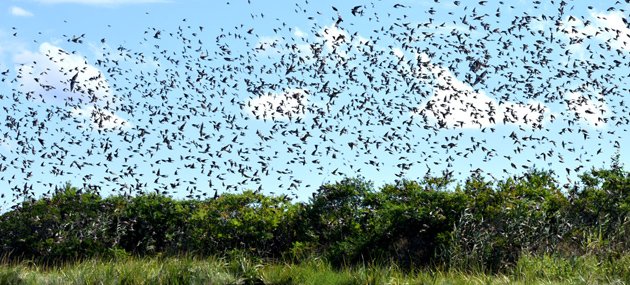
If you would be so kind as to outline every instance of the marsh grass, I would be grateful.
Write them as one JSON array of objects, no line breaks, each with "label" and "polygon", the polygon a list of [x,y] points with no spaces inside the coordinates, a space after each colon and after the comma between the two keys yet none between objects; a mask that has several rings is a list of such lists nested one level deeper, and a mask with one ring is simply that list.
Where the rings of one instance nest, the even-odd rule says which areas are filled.
[{"label": "marsh grass", "polygon": [[142,258],[131,257],[107,260],[89,260],[58,266],[39,266],[33,262],[7,263],[0,266],[0,284],[276,284],[280,285],[287,284],[424,284],[630,284],[630,256],[623,256],[614,260],[601,260],[591,256],[572,258],[565,258],[549,256],[526,256],[520,258],[513,270],[498,274],[452,270],[437,270],[419,269],[411,272],[402,270],[394,265],[376,264],[358,265],[336,269],[328,262],[319,258],[311,258],[299,263],[266,262],[242,256],[226,258],[164,257]]}]

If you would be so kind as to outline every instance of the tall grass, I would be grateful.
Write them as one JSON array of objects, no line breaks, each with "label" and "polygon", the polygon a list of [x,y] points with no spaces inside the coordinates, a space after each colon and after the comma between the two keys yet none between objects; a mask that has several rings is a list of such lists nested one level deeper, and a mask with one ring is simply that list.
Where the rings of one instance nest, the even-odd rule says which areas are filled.
[{"label": "tall grass", "polygon": [[319,258],[310,258],[300,263],[263,262],[243,256],[228,259],[216,257],[200,258],[189,257],[143,258],[130,257],[108,260],[90,260],[54,267],[44,267],[28,261],[0,266],[0,284],[288,284],[464,284],[630,284],[630,256],[623,256],[615,260],[600,260],[593,256],[587,256],[576,258],[563,258],[551,256],[525,256],[521,257],[511,271],[494,274],[470,271],[446,270],[419,270],[410,272],[401,269],[394,265],[375,264],[357,265],[336,269],[328,262]]}]

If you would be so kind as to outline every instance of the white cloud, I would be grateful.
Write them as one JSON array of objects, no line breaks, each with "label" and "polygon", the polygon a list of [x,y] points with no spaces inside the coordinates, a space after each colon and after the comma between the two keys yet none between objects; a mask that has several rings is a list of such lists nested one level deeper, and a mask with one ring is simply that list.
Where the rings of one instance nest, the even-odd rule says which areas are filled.
[{"label": "white cloud", "polygon": [[45,4],[74,4],[97,5],[114,5],[135,4],[159,3],[167,3],[172,2],[169,0],[37,0],[37,2]]},{"label": "white cloud", "polygon": [[493,124],[496,117],[497,103],[482,91],[475,93],[471,87],[453,76],[450,71],[436,66],[432,66],[433,73],[437,76],[433,84],[433,96],[425,103],[421,113],[428,115],[428,117],[438,121],[442,126],[450,128],[481,128]]},{"label": "white cloud", "polygon": [[46,42],[41,44],[37,52],[24,50],[14,55],[13,59],[18,74],[19,90],[24,94],[26,98],[32,101],[61,106],[72,106],[72,114],[75,118],[89,121],[92,128],[99,130],[109,130],[129,126],[129,122],[117,115],[109,111],[117,106],[117,102],[104,75],[94,66],[88,63],[82,55],[69,53],[50,43]]},{"label": "white cloud", "polygon": [[594,12],[590,14],[590,18],[585,21],[573,16],[568,16],[562,24],[562,31],[571,39],[573,44],[581,44],[584,39],[591,38],[595,38],[603,42],[608,43],[611,47],[616,49],[630,51],[630,30],[624,22],[624,15],[618,11],[613,11],[609,12]]},{"label": "white cloud", "polygon": [[289,120],[297,117],[301,118],[305,116],[306,110],[306,106],[308,102],[308,92],[303,89],[289,89],[282,92],[284,93],[263,95],[249,100],[246,105],[249,113],[258,119],[267,120]]},{"label": "white cloud", "polygon": [[[105,105],[112,105],[114,101],[109,85],[100,70],[87,62],[81,55],[69,53],[50,43],[46,42],[41,44],[37,52],[24,50],[14,56],[13,61],[16,65],[16,69],[19,76],[20,88],[31,100],[41,101],[45,103],[78,105],[87,103]],[[76,75],[74,90],[70,90],[72,78]]]},{"label": "white cloud", "polygon": [[610,40],[612,48],[630,50],[630,28],[623,22],[624,16],[620,11],[615,11],[607,14],[603,13],[594,14],[595,21],[598,27],[600,27],[600,34],[595,35],[603,41],[607,41]]},{"label": "white cloud", "polygon": [[338,28],[336,25],[332,24],[330,26],[326,26],[320,31],[319,35],[323,40],[326,47],[330,52],[335,51],[339,56],[346,57],[346,52],[342,50],[336,49],[340,44],[346,43],[350,41],[348,33],[342,29]]},{"label": "white cloud", "polygon": [[587,25],[580,19],[573,16],[568,16],[562,24],[562,31],[571,39],[579,42],[585,38],[593,36],[597,32],[598,28],[593,25]]},{"label": "white cloud", "polygon": [[299,38],[303,38],[307,36],[302,30],[297,27],[295,27],[294,30],[294,35]]},{"label": "white cloud", "polygon": [[400,59],[404,57],[404,52],[399,48],[392,48],[392,53],[397,57]]},{"label": "white cloud", "polygon": [[[606,123],[604,119],[609,110],[607,105],[604,100],[604,97],[600,94],[595,94],[595,100],[592,99],[594,95],[584,96],[583,92],[576,91],[574,92],[568,92],[566,96],[565,102],[568,110],[573,112],[575,116],[580,122],[585,123],[592,127],[597,128],[605,127]],[[596,92],[592,91],[591,94]]]},{"label": "white cloud", "polygon": [[30,17],[34,14],[20,7],[14,6],[13,5],[10,9],[10,13],[14,16],[23,17]]},{"label": "white cloud", "polygon": [[107,130],[118,129],[122,128],[127,129],[131,127],[131,125],[128,121],[105,109],[90,107],[83,109],[73,109],[72,114],[75,118],[89,121],[92,128],[98,130]]},{"label": "white cloud", "polygon": [[355,33],[351,36],[347,31],[339,27],[334,23],[323,27],[316,35],[316,36],[324,46],[327,52],[337,55],[339,60],[345,60],[351,48],[356,48],[360,50],[365,47],[365,43],[369,42],[368,39]]},{"label": "white cloud", "polygon": [[[506,102],[500,104],[482,91],[476,91],[468,84],[456,78],[451,71],[431,63],[429,57],[425,54],[418,54],[417,59],[424,67],[414,75],[422,79],[429,85],[433,87],[433,96],[424,102],[416,113],[432,121],[436,121],[444,128],[480,128],[492,126],[498,124],[512,124],[524,127],[540,128],[544,124],[551,121],[552,113],[550,109],[541,102],[531,101],[526,103]],[[606,119],[609,109],[602,95],[587,86],[577,91],[567,92],[565,100],[566,108],[573,114],[578,121],[595,128],[601,128],[606,126]],[[581,28],[572,28],[567,31],[568,35],[578,41],[589,36],[605,38],[600,30],[590,26]],[[616,12],[605,15],[597,14],[600,23],[607,22],[608,32],[625,29],[625,25],[621,27],[617,26],[621,21]],[[392,48],[392,54],[399,58],[403,56],[399,50]],[[624,32],[620,32],[617,38],[609,38],[612,47]],[[573,17],[570,21],[579,21]],[[580,48],[578,43],[573,48]],[[612,28],[615,24],[618,28]],[[586,91],[589,95],[582,93]]]},{"label": "white cloud", "polygon": [[520,126],[539,127],[549,118],[550,110],[542,103],[533,101],[526,104],[510,102],[499,104],[483,91],[476,91],[468,84],[456,78],[449,70],[430,63],[427,54],[416,55],[424,68],[421,74],[415,75],[425,79],[433,88],[433,96],[423,103],[420,109],[414,113],[424,116],[430,120],[437,121],[440,126],[447,128],[482,128],[500,124],[515,124]]},{"label": "white cloud", "polygon": [[433,87],[433,96],[423,103],[421,108],[417,113],[433,121],[437,121],[441,127],[450,128],[481,128],[495,123],[493,121],[496,114],[497,103],[482,92],[475,92],[472,87],[456,78],[449,70],[440,67],[431,63],[427,54],[417,54],[416,58],[424,68],[416,76],[424,79],[427,83]]}]

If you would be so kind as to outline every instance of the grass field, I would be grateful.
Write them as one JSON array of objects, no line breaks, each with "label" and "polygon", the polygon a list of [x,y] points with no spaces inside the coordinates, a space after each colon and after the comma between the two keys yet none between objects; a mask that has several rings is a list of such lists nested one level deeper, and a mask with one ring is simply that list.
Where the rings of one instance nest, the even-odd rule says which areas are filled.
[{"label": "grass field", "polygon": [[128,257],[109,261],[91,260],[60,266],[44,266],[28,262],[0,265],[0,284],[552,284],[630,284],[630,256],[621,257],[615,260],[602,261],[590,256],[570,259],[548,257],[523,257],[515,267],[508,272],[497,274],[485,274],[481,272],[465,272],[446,270],[419,269],[415,272],[405,272],[394,266],[373,265],[339,269],[332,268],[329,263],[317,258],[296,264],[254,261],[245,257],[228,259],[220,258],[209,258],[201,259],[185,257],[147,258],[134,258]]}]

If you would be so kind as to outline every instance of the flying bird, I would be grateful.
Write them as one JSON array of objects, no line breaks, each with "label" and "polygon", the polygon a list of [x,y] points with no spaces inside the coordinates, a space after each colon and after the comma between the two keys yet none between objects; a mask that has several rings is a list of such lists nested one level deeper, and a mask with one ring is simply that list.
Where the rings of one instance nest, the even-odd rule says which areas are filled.
[{"label": "flying bird", "polygon": [[76,84],[78,83],[77,79],[79,75],[80,72],[78,70],[77,72],[70,80],[70,92],[74,92],[75,90]]}]

